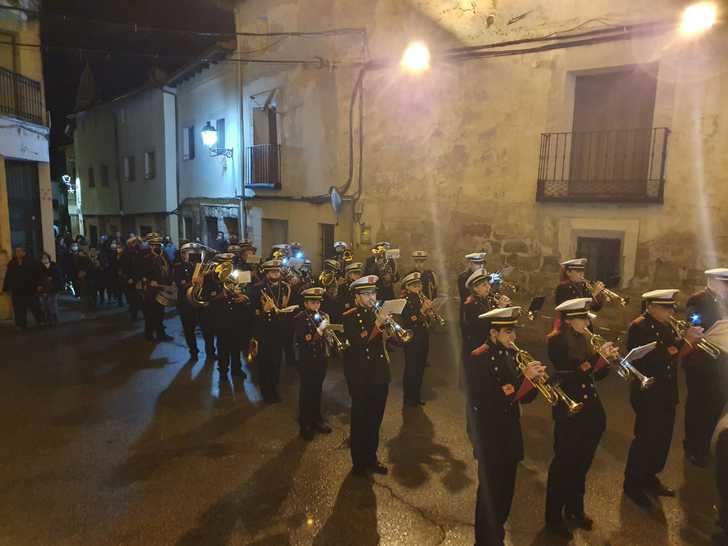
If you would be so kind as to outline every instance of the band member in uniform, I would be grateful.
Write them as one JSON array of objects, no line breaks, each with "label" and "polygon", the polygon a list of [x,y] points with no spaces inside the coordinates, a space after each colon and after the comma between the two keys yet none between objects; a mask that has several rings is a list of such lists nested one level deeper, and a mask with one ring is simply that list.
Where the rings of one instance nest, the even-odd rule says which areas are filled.
[{"label": "band member in uniform", "polygon": [[299,398],[299,413],[300,435],[305,441],[311,441],[316,433],[328,434],[332,432],[331,427],[324,420],[321,413],[321,402],[322,386],[326,375],[328,347],[324,335],[326,328],[330,325],[328,315],[320,311],[325,290],[320,287],[312,287],[303,291],[303,310],[295,316],[295,338],[299,356],[300,383]]},{"label": "band member in uniform", "polygon": [[336,300],[336,306],[337,312],[341,315],[355,306],[354,300],[354,296],[349,289],[349,285],[362,276],[363,272],[363,264],[360,262],[351,262],[345,267],[344,274],[344,283],[339,287]]},{"label": "band member in uniform", "polygon": [[150,341],[155,340],[155,335],[157,341],[172,341],[171,337],[166,334],[163,323],[164,317],[164,308],[156,299],[162,287],[172,283],[172,272],[171,267],[162,249],[162,238],[154,232],[146,236],[151,252],[146,257],[144,276],[145,283],[144,300],[145,338]]},{"label": "band member in uniform", "polygon": [[[633,441],[630,448],[625,471],[624,492],[639,505],[647,508],[651,504],[646,492],[661,496],[675,497],[675,492],[661,483],[657,476],[664,468],[671,443],[675,418],[675,410],[678,399],[677,364],[682,346],[687,344],[681,340],[668,321],[675,310],[677,289],[650,291],[642,295],[644,312],[631,323],[628,332],[628,350],[656,341],[655,349],[632,364],[644,375],[654,378],[655,382],[649,389],[642,390],[638,382],[631,381],[630,401],[636,416]],[[691,328],[687,335],[696,342],[701,332],[698,328]]]},{"label": "band member in uniform", "polygon": [[346,242],[342,241],[336,241],[334,244],[334,250],[336,254],[335,259],[339,262],[341,271],[344,271],[345,267],[352,262],[353,258],[350,245]]},{"label": "band member in uniform", "polygon": [[377,296],[376,287],[379,279],[373,275],[367,275],[353,282],[349,288],[355,295],[356,306],[344,314],[344,334],[350,345],[345,354],[345,371],[351,395],[350,447],[354,473],[360,475],[369,473],[388,474],[388,469],[377,460],[377,452],[379,441],[379,432],[386,404],[390,379],[389,363],[385,350],[385,341],[382,329],[385,317],[378,315],[374,308]]},{"label": "band member in uniform", "polygon": [[478,252],[466,255],[465,258],[468,262],[468,268],[459,274],[457,280],[459,297],[460,303],[459,312],[461,332],[464,334],[465,327],[464,322],[464,307],[466,299],[471,295],[471,291],[467,284],[468,280],[475,271],[485,268],[486,252]]},{"label": "band member in uniform", "polygon": [[604,343],[595,353],[585,334],[589,324],[588,312],[593,298],[578,298],[565,301],[555,308],[561,315],[558,329],[549,334],[547,342],[549,357],[555,368],[563,389],[570,398],[583,404],[583,410],[571,415],[562,403],[552,409],[554,421],[554,457],[550,465],[548,474],[546,504],[546,526],[552,533],[568,539],[572,538],[572,533],[565,524],[563,516],[583,529],[590,530],[594,522],[586,515],[584,507],[585,480],[601,437],[606,427],[606,415],[595,386],[595,380],[601,380],[609,373],[608,359],[618,358],[618,349],[610,342]]},{"label": "band member in uniform", "polygon": [[468,427],[478,465],[478,483],[475,518],[475,546],[502,546],[505,534],[504,526],[509,514],[513,497],[518,463],[523,460],[524,452],[519,403],[530,403],[536,396],[537,392],[529,380],[543,375],[546,368],[538,361],[531,361],[522,372],[518,369],[512,344],[516,341],[516,324],[521,312],[521,307],[506,307],[492,310],[480,315],[480,326],[487,341],[466,356],[465,369],[468,400]]},{"label": "band member in uniform", "polygon": [[365,274],[377,276],[379,279],[377,289],[379,296],[383,301],[395,299],[395,294],[394,285],[399,279],[397,268],[396,260],[387,257],[387,251],[391,249],[391,243],[383,241],[377,243],[372,249],[372,256],[368,257],[365,266]]},{"label": "band member in uniform", "polygon": [[[682,360],[685,370],[687,390],[687,397],[685,411],[685,431],[684,448],[687,458],[696,466],[708,466],[710,458],[709,449],[711,436],[724,406],[728,400],[728,357],[722,352],[717,360],[713,359],[703,351],[693,349]],[[728,268],[718,268],[705,271],[707,287],[689,298],[686,305],[687,321],[708,331],[716,321],[728,318]]]},{"label": "band member in uniform", "polygon": [[414,272],[403,278],[402,285],[406,292],[405,297],[407,301],[401,315],[404,327],[413,331],[413,339],[404,345],[405,361],[403,384],[403,391],[404,405],[410,407],[417,407],[426,403],[421,399],[421,388],[429,350],[429,337],[427,317],[427,311],[432,309],[432,302],[422,295],[423,286],[420,273]]},{"label": "band member in uniform", "polygon": [[438,295],[438,285],[436,276],[434,271],[426,268],[426,264],[428,257],[428,253],[423,250],[418,250],[411,253],[414,263],[414,271],[419,272],[421,276],[422,288],[422,293],[430,300],[436,299]]},{"label": "band member in uniform", "polygon": [[142,312],[142,300],[140,296],[141,282],[141,278],[143,274],[143,262],[139,248],[141,243],[140,239],[134,236],[127,239],[127,244],[120,257],[118,266],[120,278],[129,308],[130,317],[132,321],[137,321],[140,310]]},{"label": "band member in uniform", "polygon": [[557,287],[555,293],[555,303],[557,306],[567,300],[581,298],[592,298],[591,310],[596,312],[602,308],[604,301],[602,293],[605,287],[601,281],[595,282],[592,291],[586,286],[584,273],[587,262],[587,258],[579,258],[565,261],[560,264],[562,268],[561,277],[561,282]]},{"label": "band member in uniform", "polygon": [[279,312],[290,304],[291,290],[287,283],[281,280],[281,268],[282,264],[280,260],[270,260],[262,263],[262,271],[265,276],[264,280],[255,287],[253,300],[256,308],[256,333],[255,338],[258,343],[258,365],[261,393],[265,402],[269,404],[281,401],[278,391],[284,336],[287,330],[286,325],[288,313]]},{"label": "band member in uniform", "polygon": [[[199,320],[199,312],[192,304],[187,297],[187,291],[191,284],[195,266],[202,254],[203,247],[197,243],[186,243],[180,247],[180,255],[181,261],[174,265],[174,279],[178,289],[178,294],[177,307],[182,325],[185,340],[192,358],[196,359],[199,353],[197,345],[197,340],[195,330]],[[197,261],[192,259],[193,255],[198,257]]]},{"label": "band member in uniform", "polygon": [[463,356],[466,357],[474,349],[482,344],[487,336],[487,332],[484,332],[478,317],[496,307],[510,307],[510,299],[506,296],[501,296],[496,300],[491,293],[490,276],[483,267],[472,272],[466,281],[466,286],[470,293],[464,302],[462,314],[462,330]]},{"label": "band member in uniform", "polygon": [[211,300],[209,308],[212,315],[213,326],[219,341],[219,348],[218,368],[222,377],[226,376],[229,369],[232,376],[247,377],[242,368],[241,351],[247,351],[250,345],[255,318],[255,313],[249,296],[246,292],[248,283],[243,277],[243,270],[233,270],[223,283],[223,291]]}]

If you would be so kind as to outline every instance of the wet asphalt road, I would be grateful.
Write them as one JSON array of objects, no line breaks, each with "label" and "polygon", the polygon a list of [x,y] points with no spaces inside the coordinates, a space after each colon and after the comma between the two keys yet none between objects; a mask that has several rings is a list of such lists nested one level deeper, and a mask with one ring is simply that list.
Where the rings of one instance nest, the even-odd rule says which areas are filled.
[{"label": "wet asphalt road", "polygon": [[[213,546],[218,545],[403,545],[472,544],[476,470],[464,425],[464,404],[457,362],[458,340],[442,332],[434,337],[425,383],[426,408],[403,411],[401,395],[402,351],[394,355],[392,383],[382,433],[380,457],[390,468],[390,475],[369,481],[351,477],[348,447],[348,397],[340,363],[333,361],[325,385],[325,411],[335,431],[307,445],[297,437],[297,370],[284,369],[283,404],[264,406],[253,383],[222,381],[212,362],[189,360],[177,318],[166,321],[176,341],[151,345],[124,314],[22,335],[0,331],[0,427],[4,434],[0,457],[0,546],[135,545]],[[626,385],[614,374],[599,385],[608,413],[608,426],[589,477],[587,509],[597,522],[593,532],[577,532],[573,545],[702,545],[711,543],[715,494],[711,471],[686,465],[681,451],[683,405],[679,408],[673,448],[663,480],[680,491],[676,499],[663,499],[651,512],[642,511],[621,495],[622,475],[633,426]],[[509,528],[509,543],[519,546],[563,545],[542,532],[546,474],[551,455],[552,428],[549,408],[539,399],[524,409],[526,459],[521,466]],[[543,352],[546,321],[537,322],[521,335],[520,344],[539,357]]]}]

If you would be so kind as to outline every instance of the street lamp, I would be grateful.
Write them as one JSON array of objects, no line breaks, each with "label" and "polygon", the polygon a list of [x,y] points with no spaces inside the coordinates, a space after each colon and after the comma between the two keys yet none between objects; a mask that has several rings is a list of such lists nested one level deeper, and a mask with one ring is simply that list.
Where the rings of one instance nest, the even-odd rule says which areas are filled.
[{"label": "street lamp", "polygon": [[680,25],[680,32],[683,36],[688,37],[696,36],[705,32],[715,25],[717,21],[717,7],[713,2],[700,2],[687,6],[683,12]]},{"label": "street lamp", "polygon": [[408,45],[403,54],[400,64],[401,68],[406,72],[413,75],[419,75],[429,70],[431,57],[429,49],[425,43],[421,41],[413,41]]},{"label": "street lamp", "polygon": [[231,159],[233,154],[233,149],[217,148],[215,147],[218,141],[218,137],[217,130],[211,125],[210,121],[207,121],[201,132],[202,139],[205,146],[209,148],[210,153],[210,157],[215,157],[223,155]]}]

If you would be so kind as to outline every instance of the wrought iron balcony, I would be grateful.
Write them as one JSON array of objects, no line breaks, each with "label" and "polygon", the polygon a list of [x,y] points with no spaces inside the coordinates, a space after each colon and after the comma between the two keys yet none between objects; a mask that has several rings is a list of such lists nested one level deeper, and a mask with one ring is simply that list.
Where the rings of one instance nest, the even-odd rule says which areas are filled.
[{"label": "wrought iron balcony", "polygon": [[13,116],[39,124],[44,124],[44,107],[40,83],[6,69],[0,68],[0,113]]},{"label": "wrought iron balcony", "polygon": [[631,130],[545,133],[541,135],[538,178],[537,201],[583,202],[630,202],[663,203],[668,139],[671,130],[664,128],[648,128]]},{"label": "wrought iron balcony", "polygon": [[281,146],[277,144],[261,144],[248,147],[248,171],[247,184],[250,186],[266,187],[276,189],[281,188]]}]

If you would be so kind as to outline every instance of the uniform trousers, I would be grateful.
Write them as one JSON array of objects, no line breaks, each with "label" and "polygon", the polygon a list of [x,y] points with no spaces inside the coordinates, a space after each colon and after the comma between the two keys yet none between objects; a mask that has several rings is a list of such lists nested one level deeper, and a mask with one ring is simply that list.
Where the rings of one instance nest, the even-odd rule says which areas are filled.
[{"label": "uniform trousers", "polygon": [[404,345],[405,365],[403,379],[403,394],[405,403],[418,403],[421,399],[421,386],[422,386],[429,348],[429,336],[427,330],[423,327],[417,327],[415,330],[415,337],[409,342]]},{"label": "uniform trousers", "polygon": [[350,383],[352,401],[351,406],[350,433],[350,449],[353,466],[357,468],[365,468],[370,467],[377,463],[377,451],[379,443],[379,434],[388,395],[388,384],[364,384]]},{"label": "uniform trousers", "polygon": [[183,304],[178,304],[179,314],[183,329],[185,340],[189,350],[196,353],[198,351],[197,344],[196,331],[195,331],[198,321],[198,315],[195,309],[189,307]]},{"label": "uniform trousers", "polygon": [[145,337],[148,339],[152,339],[155,335],[158,340],[166,336],[163,323],[164,313],[164,307],[157,302],[153,295],[145,298],[144,318],[145,322]]},{"label": "uniform trousers", "polygon": [[579,515],[584,512],[585,480],[601,437],[606,427],[606,415],[601,403],[590,403],[580,412],[570,416],[563,411],[556,415],[554,431],[554,457],[549,467],[546,502],[546,524],[556,524],[562,521],[564,508],[569,513]]},{"label": "uniform trousers", "polygon": [[232,368],[235,372],[242,370],[241,360],[242,338],[239,332],[234,328],[225,328],[217,330],[219,343],[218,350],[219,355],[218,365],[221,371],[227,371],[228,367]]},{"label": "uniform trousers", "polygon": [[514,493],[518,461],[501,461],[497,463],[490,463],[478,461],[478,476],[479,480],[476,501],[475,526],[475,546],[502,546],[505,535],[504,526],[510,512]]},{"label": "uniform trousers", "polygon": [[726,364],[721,359],[717,361],[688,361],[685,366],[685,374],[687,389],[687,395],[685,411],[685,431],[684,448],[689,453],[698,456],[709,456],[710,442],[713,431],[719,419],[724,406],[728,400],[728,393],[726,389],[726,372],[721,369]]},{"label": "uniform trousers", "polygon": [[676,408],[674,397],[659,397],[659,389],[662,385],[655,385],[648,394],[631,396],[631,403],[636,415],[634,430],[634,438],[631,444],[625,470],[625,485],[629,485],[642,488],[655,484],[656,475],[664,469],[672,439]]},{"label": "uniform trousers", "polygon": [[299,362],[300,378],[299,397],[299,417],[301,428],[309,428],[322,421],[321,408],[322,385],[325,378],[327,367],[325,358],[315,359],[316,360],[301,359]]},{"label": "uniform trousers", "polygon": [[205,347],[205,353],[207,357],[214,356],[216,348],[215,343],[215,337],[216,333],[213,324],[213,319],[211,310],[209,308],[205,308],[200,311],[199,319],[200,327],[202,331]]},{"label": "uniform trousers", "polygon": [[724,533],[728,536],[728,429],[719,432],[715,449],[716,463],[715,467],[716,471],[716,484],[720,500],[719,517],[719,524]]},{"label": "uniform trousers", "polygon": [[259,384],[264,401],[269,402],[276,401],[279,397],[278,392],[278,388],[282,358],[282,349],[279,335],[265,335],[259,342],[259,348],[257,360]]}]

